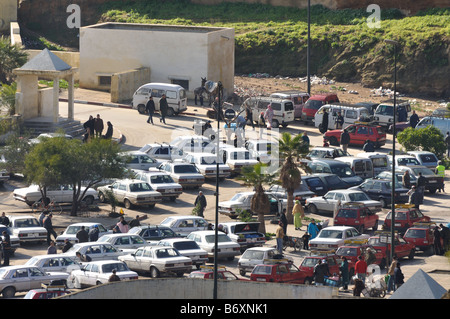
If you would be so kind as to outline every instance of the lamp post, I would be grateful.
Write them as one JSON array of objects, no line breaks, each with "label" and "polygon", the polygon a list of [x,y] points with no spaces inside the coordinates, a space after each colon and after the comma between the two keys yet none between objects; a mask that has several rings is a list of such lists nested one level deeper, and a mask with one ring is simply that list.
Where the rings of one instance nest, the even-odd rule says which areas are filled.
[{"label": "lamp post", "polygon": [[392,262],[395,254],[395,244],[394,246],[395,240],[394,238],[395,234],[395,184],[396,180],[395,169],[395,164],[396,126],[396,92],[397,70],[397,47],[399,43],[397,41],[385,39],[385,43],[393,45],[394,49],[394,87],[393,110],[393,136],[392,159],[392,179],[391,202],[391,244],[390,257]]},{"label": "lamp post", "polygon": [[308,95],[311,95],[310,75],[310,0],[308,0],[307,9],[307,25],[308,23],[307,32],[307,91]]}]

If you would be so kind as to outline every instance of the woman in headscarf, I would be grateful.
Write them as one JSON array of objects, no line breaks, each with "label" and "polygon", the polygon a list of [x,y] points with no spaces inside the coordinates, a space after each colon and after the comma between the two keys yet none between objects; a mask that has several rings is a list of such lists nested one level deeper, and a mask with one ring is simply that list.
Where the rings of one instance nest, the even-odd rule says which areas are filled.
[{"label": "woman in headscarf", "polygon": [[302,226],[302,220],[304,217],[304,210],[299,200],[297,200],[296,199],[292,214],[293,212],[295,230],[300,230]]}]

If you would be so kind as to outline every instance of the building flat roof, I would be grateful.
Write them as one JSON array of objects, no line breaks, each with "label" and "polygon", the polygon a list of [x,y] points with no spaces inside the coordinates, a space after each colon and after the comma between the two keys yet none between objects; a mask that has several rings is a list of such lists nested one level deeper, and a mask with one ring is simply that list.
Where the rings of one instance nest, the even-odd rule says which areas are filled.
[{"label": "building flat roof", "polygon": [[144,24],[124,23],[120,23],[106,22],[108,23],[103,23],[87,26],[85,28],[105,29],[114,30],[122,30],[145,31],[173,32],[185,32],[206,33],[215,32],[229,29],[231,28],[215,27],[203,27],[193,26],[175,25],[153,24]]}]

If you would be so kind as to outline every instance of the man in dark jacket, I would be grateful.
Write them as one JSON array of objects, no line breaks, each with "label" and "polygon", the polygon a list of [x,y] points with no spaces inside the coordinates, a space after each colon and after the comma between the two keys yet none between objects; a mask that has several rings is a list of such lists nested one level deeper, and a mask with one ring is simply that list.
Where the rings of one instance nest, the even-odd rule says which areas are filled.
[{"label": "man in dark jacket", "polygon": [[152,96],[149,96],[149,98],[146,104],[146,110],[149,115],[148,120],[147,118],[147,123],[155,124],[154,123],[152,118],[155,111],[155,105]]},{"label": "man in dark jacket", "polygon": [[366,140],[366,141],[363,147],[363,151],[368,152],[374,152],[375,150],[375,148],[373,142],[369,140]]},{"label": "man in dark jacket", "polygon": [[76,234],[76,238],[77,238],[79,243],[88,242],[89,240],[89,235],[87,231],[85,230],[85,226],[81,226],[81,228]]},{"label": "man in dark jacket", "polygon": [[317,264],[315,265],[314,270],[314,279],[316,286],[320,286],[324,285],[325,280],[325,276],[330,276],[329,269],[326,263],[323,263],[323,261],[319,259]]},{"label": "man in dark jacket", "polygon": [[43,226],[47,231],[47,243],[50,247],[51,239],[51,235],[53,235],[56,241],[56,239],[57,235],[53,227],[52,223],[52,219],[53,215],[51,213],[46,217],[45,217],[43,222]]},{"label": "man in dark jacket", "polygon": [[320,131],[322,134],[328,131],[328,127],[329,117],[327,110],[325,108],[323,115],[321,126],[319,127]]},{"label": "man in dark jacket", "polygon": [[203,213],[205,208],[206,208],[207,204],[206,198],[203,194],[202,191],[200,191],[194,203],[194,207],[195,206],[199,205],[198,216],[204,217]]},{"label": "man in dark jacket", "polygon": [[344,152],[347,152],[348,145],[350,142],[350,136],[347,130],[348,129],[344,129],[342,133],[341,132],[340,143],[342,146],[342,148]]},{"label": "man in dark jacket", "polygon": [[99,236],[99,230],[98,225],[94,225],[90,230],[88,234],[89,234],[89,240],[90,242],[94,242],[98,240]]},{"label": "man in dark jacket", "polygon": [[414,109],[412,112],[412,114],[410,118],[410,126],[413,128],[415,128],[419,121],[419,118]]},{"label": "man in dark jacket", "polygon": [[161,115],[160,122],[162,122],[166,125],[165,118],[167,114],[168,108],[168,104],[166,99],[166,95],[164,94],[163,94],[159,102],[160,106],[160,111]]},{"label": "man in dark jacket", "polygon": [[103,121],[98,113],[97,116],[94,121],[94,125],[95,135],[97,137],[101,137],[103,129],[104,129],[104,125]]},{"label": "man in dark jacket", "polygon": [[105,139],[111,139],[113,134],[113,126],[111,122],[109,121],[108,120],[107,125],[108,126],[106,134],[102,136]]},{"label": "man in dark jacket", "polygon": [[8,232],[6,230],[2,232],[3,237],[2,242],[3,259],[3,263],[2,266],[9,266],[9,258],[11,254],[11,247],[10,236]]}]

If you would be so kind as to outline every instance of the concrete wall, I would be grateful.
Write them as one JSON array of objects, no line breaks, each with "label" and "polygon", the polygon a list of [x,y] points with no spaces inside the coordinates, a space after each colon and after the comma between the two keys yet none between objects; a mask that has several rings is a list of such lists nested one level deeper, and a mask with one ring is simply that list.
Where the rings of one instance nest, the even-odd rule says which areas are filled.
[{"label": "concrete wall", "polygon": [[10,28],[10,23],[16,21],[17,21],[17,5],[18,1],[16,0],[1,0],[0,3],[0,31],[8,31]]},{"label": "concrete wall", "polygon": [[116,103],[120,103],[127,102],[131,100],[136,88],[142,85],[151,81],[151,73],[150,68],[138,68],[140,69],[131,70],[113,74],[111,81],[111,86],[110,90],[111,96],[111,102]]},{"label": "concrete wall", "polygon": [[[212,299],[213,293],[213,280],[209,280],[182,278],[163,278],[159,279],[145,279],[128,282],[124,282],[110,283],[81,291],[81,292],[61,297],[63,299]],[[218,281],[218,299],[221,299],[328,299],[337,298],[338,294],[337,288],[329,287],[319,287],[303,285],[293,285],[273,283],[263,283],[248,281]]]},{"label": "concrete wall", "polygon": [[[23,75],[18,79],[17,86],[16,113],[23,115],[23,120],[25,120],[39,116],[38,113],[39,110],[37,106],[39,102],[38,85],[38,76],[34,75]],[[26,92],[26,94],[23,93]]]},{"label": "concrete wall", "polygon": [[38,90],[38,110],[39,116],[48,116],[52,114],[53,114],[53,88],[45,88]]}]

